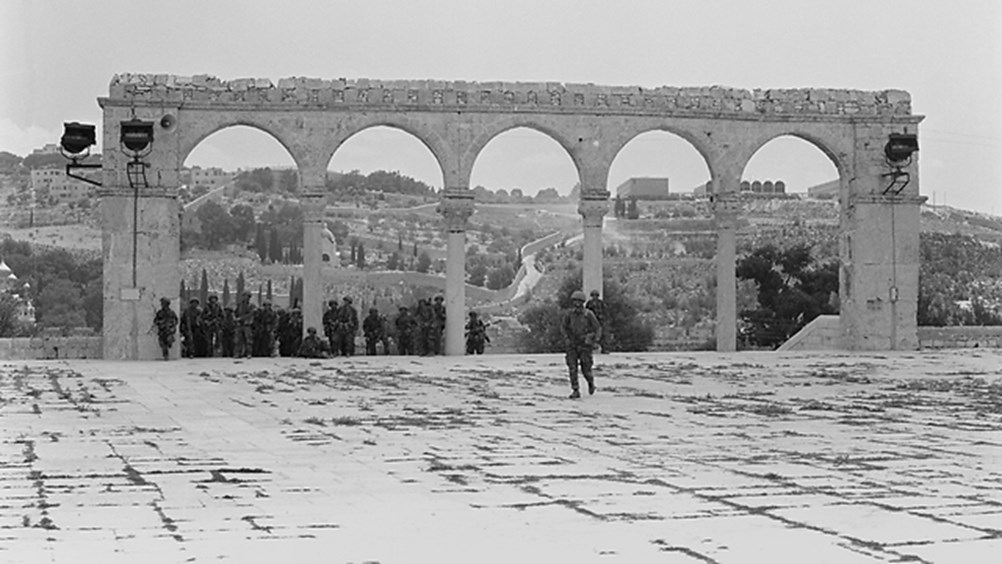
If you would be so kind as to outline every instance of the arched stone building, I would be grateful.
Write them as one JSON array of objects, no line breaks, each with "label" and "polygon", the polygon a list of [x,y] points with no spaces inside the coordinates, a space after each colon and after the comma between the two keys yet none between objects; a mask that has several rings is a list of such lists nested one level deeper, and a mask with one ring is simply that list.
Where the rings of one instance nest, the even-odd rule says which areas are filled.
[{"label": "arched stone building", "polygon": [[[710,172],[718,230],[717,279],[717,348],[724,352],[736,348],[735,262],[735,224],[742,171],[753,154],[769,140],[788,134],[810,141],[831,159],[840,176],[842,212],[840,293],[842,346],[852,350],[916,349],[919,195],[916,162],[906,166],[912,181],[901,191],[890,189],[883,149],[891,133],[916,133],[921,117],[912,115],[909,94],[896,90],[872,92],[813,89],[751,91],[718,87],[653,89],[552,83],[532,83],[283,79],[277,84],[261,79],[220,80],[213,77],[134,74],[114,76],[108,97],[98,99],[104,111],[104,179],[100,202],[104,220],[104,356],[110,359],[152,359],[159,356],[154,336],[148,332],[159,298],[168,297],[177,305],[179,282],[178,205],[175,197],[182,163],[199,142],[218,130],[235,125],[251,126],[271,135],[288,150],[299,171],[300,193],[306,219],[304,242],[304,326],[320,326],[322,300],[321,257],[326,167],[335,152],[350,136],[377,125],[404,129],[425,144],[441,168],[445,187],[440,207],[448,233],[446,354],[462,354],[465,299],[465,229],[474,207],[469,181],[477,154],[496,136],[515,127],[528,127],[550,136],[564,148],[577,169],[581,186],[580,212],[584,227],[584,290],[602,289],[602,223],[609,206],[608,173],[616,154],[634,137],[653,130],[667,131],[688,140],[703,158]],[[153,150],[145,159],[150,187],[133,191],[127,178],[127,156],[117,151],[121,122],[134,118],[154,122]]]}]

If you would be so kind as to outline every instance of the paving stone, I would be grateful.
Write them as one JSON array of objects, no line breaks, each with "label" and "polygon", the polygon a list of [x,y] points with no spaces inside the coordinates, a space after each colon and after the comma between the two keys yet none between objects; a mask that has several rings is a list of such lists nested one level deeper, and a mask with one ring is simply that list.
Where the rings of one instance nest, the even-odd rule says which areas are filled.
[{"label": "paving stone", "polygon": [[[997,384],[1002,356],[939,352],[867,355],[685,354],[607,355],[598,359],[599,394],[568,401],[562,358],[556,355],[410,359],[333,359],[316,365],[293,359],[256,359],[252,362],[192,361],[158,364],[155,375],[115,362],[52,363],[24,361],[0,367],[0,393],[10,400],[0,412],[0,562],[283,561],[291,554],[332,562],[484,561],[665,562],[889,562],[920,558],[927,562],[976,562],[998,548],[1002,485],[996,464],[1002,454],[1002,415],[986,410],[978,390],[957,374],[975,374]],[[81,410],[76,402],[86,388],[94,399]]]}]

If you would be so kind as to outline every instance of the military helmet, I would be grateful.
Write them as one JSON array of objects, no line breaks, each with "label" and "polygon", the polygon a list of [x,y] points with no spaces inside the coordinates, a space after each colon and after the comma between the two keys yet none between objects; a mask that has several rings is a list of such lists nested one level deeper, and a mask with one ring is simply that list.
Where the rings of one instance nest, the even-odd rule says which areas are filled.
[{"label": "military helmet", "polygon": [[592,297],[599,297],[600,294],[598,290],[593,290],[595,289],[591,290],[590,295]]},{"label": "military helmet", "polygon": [[583,302],[586,301],[586,297],[584,292],[580,290],[577,290],[572,293],[571,298],[572,301],[577,301],[579,300]]},{"label": "military helmet", "polygon": [[170,299],[165,297],[161,297],[160,300],[161,305],[169,305],[170,303]]}]

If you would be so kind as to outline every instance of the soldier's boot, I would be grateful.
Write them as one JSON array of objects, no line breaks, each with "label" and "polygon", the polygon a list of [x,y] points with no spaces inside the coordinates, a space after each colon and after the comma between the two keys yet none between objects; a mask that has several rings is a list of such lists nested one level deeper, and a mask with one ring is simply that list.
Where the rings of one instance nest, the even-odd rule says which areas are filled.
[{"label": "soldier's boot", "polygon": [[577,399],[581,397],[580,395],[579,382],[577,370],[571,369],[569,376],[572,392],[569,397],[571,399]]},{"label": "soldier's boot", "polygon": [[590,375],[589,375],[585,377],[588,387],[588,391],[589,395],[593,395],[595,392],[596,388],[594,382],[594,378]]}]

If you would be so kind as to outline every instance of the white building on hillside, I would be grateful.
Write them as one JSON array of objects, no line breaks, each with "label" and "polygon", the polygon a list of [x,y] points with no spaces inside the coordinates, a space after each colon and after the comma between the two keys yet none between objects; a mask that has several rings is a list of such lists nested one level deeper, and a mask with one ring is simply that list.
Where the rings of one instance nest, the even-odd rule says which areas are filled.
[{"label": "white building on hillside", "polygon": [[51,167],[31,170],[31,180],[32,190],[37,194],[47,192],[49,196],[55,203],[74,202],[94,197],[95,186],[68,176],[63,168]]}]

